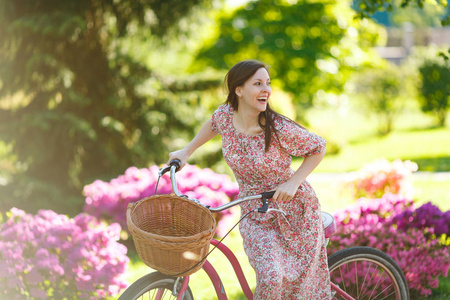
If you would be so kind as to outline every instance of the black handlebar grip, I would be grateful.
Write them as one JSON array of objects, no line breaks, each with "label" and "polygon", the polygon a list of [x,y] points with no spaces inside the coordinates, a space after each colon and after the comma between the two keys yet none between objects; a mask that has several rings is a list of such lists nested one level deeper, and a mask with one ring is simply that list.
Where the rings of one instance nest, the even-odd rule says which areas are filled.
[{"label": "black handlebar grip", "polygon": [[275,191],[270,191],[268,192],[263,192],[261,195],[262,205],[259,209],[258,207],[258,212],[262,213],[266,213],[268,210],[268,204],[269,204],[267,199],[269,199],[273,197],[275,193]]},{"label": "black handlebar grip", "polygon": [[269,199],[273,197],[275,193],[275,191],[270,191],[268,192],[264,192],[260,195],[262,195],[262,198]]},{"label": "black handlebar grip", "polygon": [[181,161],[179,159],[176,159],[172,160],[169,164],[170,166],[174,166],[176,167],[176,171],[178,171],[180,169],[181,165]]}]

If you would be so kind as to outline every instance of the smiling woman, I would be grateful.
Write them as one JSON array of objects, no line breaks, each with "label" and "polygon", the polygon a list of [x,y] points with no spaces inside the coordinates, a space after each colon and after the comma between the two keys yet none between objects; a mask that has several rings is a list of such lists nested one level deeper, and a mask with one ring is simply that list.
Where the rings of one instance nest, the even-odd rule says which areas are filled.
[{"label": "smiling woman", "polygon": [[[183,167],[190,156],[195,150],[218,134],[222,136],[222,152],[227,163],[233,171],[239,186],[239,198],[275,190],[273,199],[269,204],[269,209],[282,210],[288,214],[284,216],[273,213],[263,216],[255,211],[258,207],[257,203],[251,202],[241,203],[241,215],[249,215],[240,222],[240,230],[243,240],[244,248],[250,263],[256,272],[257,284],[254,297],[258,299],[330,299],[330,287],[320,205],[312,188],[305,179],[315,169],[325,154],[326,140],[306,130],[295,122],[272,110],[269,101],[272,92],[268,67],[261,62],[253,60],[239,62],[233,66],[227,74],[225,79],[228,95],[225,104],[219,107],[193,140],[183,149],[170,154],[169,161],[179,158]],[[292,156],[303,156],[303,161],[296,171],[291,169]]]},{"label": "smiling woman", "polygon": [[[239,131],[248,135],[254,135],[263,131],[266,120],[262,121],[260,115],[267,110],[269,98],[272,92],[270,85],[270,77],[267,69],[261,66],[251,77],[242,84],[241,83],[242,79],[237,81],[237,78],[230,78],[230,72],[226,79],[228,85],[235,86],[234,91],[236,91],[227,97],[227,104],[231,105],[234,109],[233,120],[233,126]],[[236,79],[236,83],[232,81]],[[258,64],[254,67],[257,68]]]},{"label": "smiling woman", "polygon": [[244,85],[236,87],[235,92],[238,97],[242,100],[240,109],[241,113],[236,112],[235,116],[241,116],[241,123],[245,122],[245,119],[242,119],[242,115],[251,114],[259,115],[260,112],[266,111],[268,101],[272,91],[270,85],[270,77],[268,72],[266,68],[260,67],[253,76],[244,83]]}]

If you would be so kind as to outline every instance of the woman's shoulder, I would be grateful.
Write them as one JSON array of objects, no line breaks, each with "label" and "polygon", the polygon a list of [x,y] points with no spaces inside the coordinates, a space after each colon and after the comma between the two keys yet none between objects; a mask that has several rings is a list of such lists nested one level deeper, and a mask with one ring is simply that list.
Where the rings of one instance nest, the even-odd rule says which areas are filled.
[{"label": "woman's shoulder", "polygon": [[295,122],[283,115],[279,114],[277,114],[274,118],[273,120],[275,129],[279,131],[287,127],[289,127],[297,123],[295,123]]},{"label": "woman's shoulder", "polygon": [[223,104],[216,109],[211,118],[211,120],[212,130],[216,132],[220,133],[227,129],[230,123],[230,122],[232,115],[232,107],[226,104]]},{"label": "woman's shoulder", "polygon": [[230,114],[232,113],[233,109],[229,104],[223,104],[219,106],[216,110],[216,112]]},{"label": "woman's shoulder", "polygon": [[231,106],[227,104],[222,104],[224,105],[220,105],[216,110],[213,115],[216,118],[229,118],[232,114],[233,110]]}]

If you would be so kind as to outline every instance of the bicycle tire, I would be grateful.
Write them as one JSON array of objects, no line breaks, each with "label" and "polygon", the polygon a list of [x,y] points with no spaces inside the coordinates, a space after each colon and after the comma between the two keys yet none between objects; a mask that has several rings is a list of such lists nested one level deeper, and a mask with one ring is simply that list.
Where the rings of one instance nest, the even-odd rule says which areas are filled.
[{"label": "bicycle tire", "polygon": [[[177,297],[172,294],[173,290],[177,277],[173,277],[168,275],[165,275],[159,272],[153,272],[142,277],[135,282],[126,289],[118,299],[119,300],[161,299],[177,299]],[[189,286],[184,296],[183,300],[194,300],[190,287]],[[162,294],[160,297],[156,298],[158,291]]]},{"label": "bicycle tire", "polygon": [[[367,251],[376,252],[377,255],[384,256],[390,262],[393,267],[395,267],[399,274],[400,274],[405,286],[407,287],[408,296],[409,298],[409,290],[407,281],[403,273],[403,272],[396,262],[390,256],[384,252],[378,249],[370,247],[364,247],[358,246],[360,247],[352,247],[344,250],[352,249],[356,249],[360,248],[365,249],[372,249],[370,250],[365,250]],[[329,263],[331,255],[328,259]],[[334,254],[341,252],[339,251]]]},{"label": "bicycle tire", "polygon": [[[409,291],[407,282],[402,271],[395,261],[385,253],[377,249],[369,247],[351,247],[337,252],[328,257],[328,263],[331,281],[336,284],[343,290],[355,299],[364,299],[373,300],[378,299],[391,300],[409,300]],[[342,299],[336,294],[333,299]]]}]

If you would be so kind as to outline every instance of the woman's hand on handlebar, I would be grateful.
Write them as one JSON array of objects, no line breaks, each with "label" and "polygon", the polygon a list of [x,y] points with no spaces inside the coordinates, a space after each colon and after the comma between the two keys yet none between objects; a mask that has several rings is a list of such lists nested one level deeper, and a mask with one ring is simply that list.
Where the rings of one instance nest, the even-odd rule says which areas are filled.
[{"label": "woman's hand on handlebar", "polygon": [[291,200],[295,195],[299,187],[299,185],[291,180],[288,180],[288,181],[280,185],[276,188],[275,193],[273,199],[277,201],[283,202],[287,202]]},{"label": "woman's hand on handlebar", "polygon": [[179,170],[180,170],[185,166],[190,155],[189,155],[185,149],[183,149],[169,153],[169,159],[167,163],[168,164],[175,159],[177,159],[181,162]]}]

